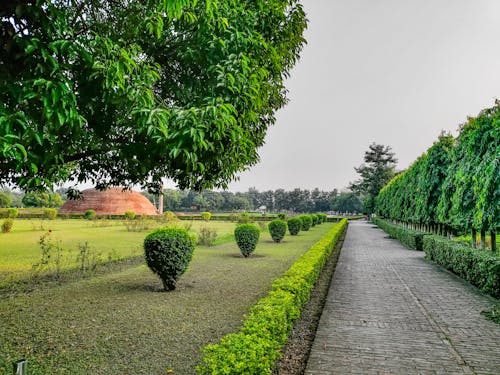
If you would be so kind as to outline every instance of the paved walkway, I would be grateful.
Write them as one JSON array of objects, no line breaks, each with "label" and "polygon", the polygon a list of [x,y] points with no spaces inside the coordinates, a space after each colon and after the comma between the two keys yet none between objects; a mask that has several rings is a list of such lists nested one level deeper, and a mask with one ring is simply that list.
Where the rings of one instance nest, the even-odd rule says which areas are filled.
[{"label": "paved walkway", "polygon": [[342,374],[500,374],[500,326],[484,319],[480,312],[491,307],[494,300],[480,294],[477,290],[450,273],[424,260],[423,253],[406,249],[395,240],[388,239],[383,231],[366,222],[351,222],[320,322],[305,374],[309,375]]}]

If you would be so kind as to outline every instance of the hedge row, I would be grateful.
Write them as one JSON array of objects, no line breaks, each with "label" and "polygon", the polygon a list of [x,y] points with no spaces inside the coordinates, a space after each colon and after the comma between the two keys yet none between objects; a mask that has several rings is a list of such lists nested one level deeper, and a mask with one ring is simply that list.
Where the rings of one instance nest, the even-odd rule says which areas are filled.
[{"label": "hedge row", "polygon": [[500,298],[500,257],[486,251],[479,251],[468,246],[457,243],[440,236],[430,235],[425,235],[423,242],[423,248],[426,254],[426,258],[435,262],[459,276],[478,288],[496,298]]},{"label": "hedge row", "polygon": [[285,344],[295,321],[300,315],[301,309],[309,299],[310,293],[322,269],[332,252],[338,240],[345,230],[348,222],[344,219],[331,230],[296,261],[283,277],[274,281],[271,292],[257,303],[251,310],[239,333],[227,335],[221,339],[220,343],[209,345],[204,348],[203,363],[197,367],[197,373],[202,374],[272,374],[272,369],[281,354],[280,350]]},{"label": "hedge row", "polygon": [[377,217],[372,218],[373,223],[381,228],[393,238],[397,239],[406,246],[411,249],[423,251],[423,240],[426,233],[413,230],[409,229],[382,219]]}]

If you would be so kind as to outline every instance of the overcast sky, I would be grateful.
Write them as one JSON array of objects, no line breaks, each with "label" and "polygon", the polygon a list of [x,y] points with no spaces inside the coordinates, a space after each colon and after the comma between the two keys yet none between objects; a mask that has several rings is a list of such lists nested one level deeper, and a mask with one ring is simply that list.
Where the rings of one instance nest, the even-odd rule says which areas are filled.
[{"label": "overcast sky", "polygon": [[276,124],[269,130],[265,146],[260,149],[261,163],[241,175],[240,181],[230,184],[230,191],[244,191],[253,186],[260,190],[283,188],[288,190],[297,187],[311,189],[317,187],[324,190],[342,189],[358,177],[352,167],[361,165],[364,153],[370,143],[375,142],[391,146],[399,160],[398,169],[405,169],[436,140],[441,130],[451,131],[455,136],[458,125],[484,108],[492,106],[495,98],[500,98],[500,0],[302,0],[310,22],[306,34],[307,44],[287,83],[290,103],[278,113]]}]

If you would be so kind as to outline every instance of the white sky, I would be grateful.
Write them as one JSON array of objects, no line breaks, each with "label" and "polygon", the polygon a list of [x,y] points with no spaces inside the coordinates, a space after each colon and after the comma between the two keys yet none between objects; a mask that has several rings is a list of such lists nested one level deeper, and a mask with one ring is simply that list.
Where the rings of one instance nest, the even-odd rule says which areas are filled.
[{"label": "white sky", "polygon": [[251,185],[260,190],[283,188],[287,190],[297,187],[311,189],[317,187],[324,190],[342,189],[358,177],[352,167],[359,166],[370,143],[375,142],[391,146],[399,160],[399,169],[405,169],[436,140],[441,130],[456,132],[458,125],[484,108],[492,106],[495,98],[500,98],[500,0],[302,0],[310,22],[306,34],[307,44],[288,82],[290,104],[279,112],[276,125],[269,130],[265,146],[260,149],[261,163],[242,174],[240,181],[230,184],[230,191],[246,191]]}]

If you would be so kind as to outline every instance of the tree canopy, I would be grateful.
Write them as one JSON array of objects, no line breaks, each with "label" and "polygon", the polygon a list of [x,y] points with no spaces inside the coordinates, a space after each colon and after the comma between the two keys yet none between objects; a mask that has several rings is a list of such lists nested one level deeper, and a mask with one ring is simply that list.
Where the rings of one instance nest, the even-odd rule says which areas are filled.
[{"label": "tree canopy", "polygon": [[257,148],[263,144],[267,128],[275,122],[274,112],[286,103],[286,90],[283,82],[297,59],[305,41],[302,35],[306,25],[305,15],[299,0],[217,0],[115,0],[7,0],[0,3],[0,155],[0,184],[10,184],[29,190],[45,188],[65,181],[90,182],[100,189],[112,185],[129,186],[136,183],[158,192],[162,177],[172,178],[182,188],[200,189],[226,186],[236,173],[258,162]]}]

